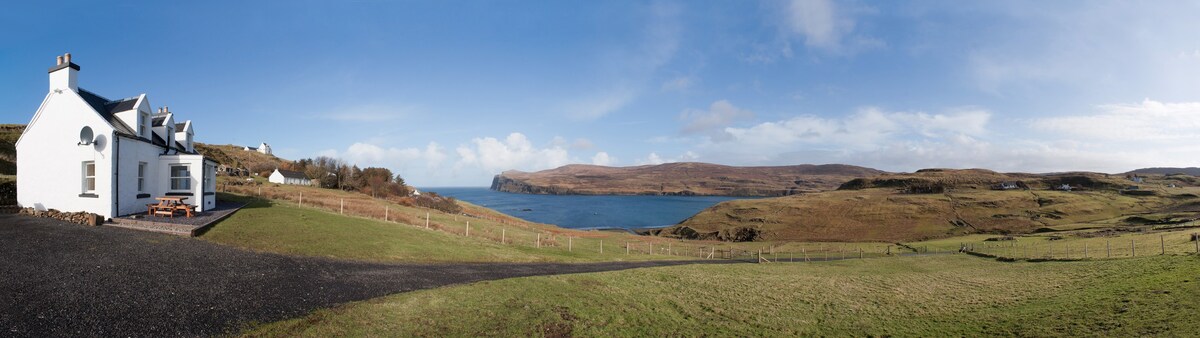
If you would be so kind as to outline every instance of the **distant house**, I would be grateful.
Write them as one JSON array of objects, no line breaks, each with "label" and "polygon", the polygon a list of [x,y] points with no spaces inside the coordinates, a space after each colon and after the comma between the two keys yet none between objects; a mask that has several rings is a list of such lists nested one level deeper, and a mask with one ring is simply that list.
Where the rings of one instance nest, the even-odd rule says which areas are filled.
[{"label": "distant house", "polygon": [[1143,183],[1144,181],[1144,177],[1139,176],[1135,175],[1133,175],[1129,177],[1130,180],[1136,183]]},{"label": "distant house", "polygon": [[295,171],[277,169],[268,177],[268,181],[272,183],[296,185],[311,185],[311,179],[307,177],[304,173]]},{"label": "distant house", "polygon": [[109,218],[146,211],[146,204],[155,202],[154,197],[171,196],[186,197],[185,203],[196,205],[201,212],[216,206],[215,162],[198,153],[194,147],[194,127],[191,121],[176,123],[178,116],[165,107],[153,109],[146,94],[114,100],[103,97],[78,86],[79,66],[71,61],[70,54],[58,57],[56,66],[49,68],[49,89],[42,103],[16,143],[18,204],[40,210],[54,209],[69,212],[87,211]]},{"label": "distant house", "polygon": [[1021,189],[1021,185],[1016,182],[1004,182],[992,186],[992,190],[1012,190]]},{"label": "distant house", "polygon": [[1056,187],[1056,190],[1065,191],[1071,191],[1072,189],[1072,187],[1068,184],[1063,184]]},{"label": "distant house", "polygon": [[244,151],[255,151],[267,155],[272,155],[272,151],[270,146],[264,142],[257,147],[253,147],[245,146],[243,148]]}]

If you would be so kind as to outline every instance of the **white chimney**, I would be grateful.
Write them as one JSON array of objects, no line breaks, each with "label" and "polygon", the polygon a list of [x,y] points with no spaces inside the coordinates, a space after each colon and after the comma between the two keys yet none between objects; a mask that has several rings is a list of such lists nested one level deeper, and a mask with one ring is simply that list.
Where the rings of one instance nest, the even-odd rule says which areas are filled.
[{"label": "white chimney", "polygon": [[67,90],[78,91],[77,80],[77,74],[80,68],[79,66],[71,62],[71,57],[69,52],[64,55],[56,58],[57,64],[49,69],[49,88],[51,91],[58,90]]}]

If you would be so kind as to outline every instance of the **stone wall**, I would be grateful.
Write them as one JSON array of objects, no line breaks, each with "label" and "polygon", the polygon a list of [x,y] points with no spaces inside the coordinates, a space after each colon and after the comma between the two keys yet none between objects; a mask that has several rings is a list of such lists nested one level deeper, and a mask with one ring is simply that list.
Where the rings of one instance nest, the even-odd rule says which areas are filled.
[{"label": "stone wall", "polygon": [[22,208],[18,214],[36,217],[50,218],[83,225],[96,226],[103,224],[105,218],[94,213],[80,212],[62,212],[52,209],[44,211],[39,211],[33,208]]}]

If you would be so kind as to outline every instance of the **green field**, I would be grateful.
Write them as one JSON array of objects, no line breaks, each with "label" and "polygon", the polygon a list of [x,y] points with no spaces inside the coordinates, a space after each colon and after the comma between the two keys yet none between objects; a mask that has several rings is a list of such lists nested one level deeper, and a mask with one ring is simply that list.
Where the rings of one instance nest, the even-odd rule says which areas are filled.
[{"label": "green field", "polygon": [[1060,336],[1191,336],[1200,330],[1200,323],[1194,316],[1200,308],[1200,258],[1193,256],[1166,256],[1083,262],[1006,263],[963,255],[940,255],[917,257],[873,259],[823,263],[746,264],[722,266],[682,266],[560,276],[518,278],[406,293],[316,311],[304,317],[250,328],[247,336],[637,336]]},{"label": "green field", "polygon": [[[547,261],[574,262],[654,260],[688,258],[681,256],[638,254],[625,254],[615,241],[610,241],[608,251],[601,255],[597,247],[584,247],[585,243],[592,243],[596,240],[581,240],[578,247],[552,247],[548,245],[541,248],[521,243],[502,244],[480,235],[469,237],[407,224],[340,215],[332,212],[262,199],[221,193],[219,199],[249,202],[248,206],[214,226],[202,235],[200,239],[254,250],[299,255],[381,262],[524,262]],[[514,237],[524,233],[515,229],[510,230]],[[484,226],[483,222],[477,222],[478,226]],[[479,228],[474,231],[487,231]]]}]

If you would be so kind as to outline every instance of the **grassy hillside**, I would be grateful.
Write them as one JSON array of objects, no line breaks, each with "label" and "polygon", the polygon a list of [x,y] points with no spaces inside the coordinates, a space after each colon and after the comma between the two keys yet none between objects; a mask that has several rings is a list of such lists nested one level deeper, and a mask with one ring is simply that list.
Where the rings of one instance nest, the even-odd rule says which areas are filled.
[{"label": "grassy hillside", "polygon": [[24,125],[0,124],[0,175],[16,175],[16,158],[15,143],[20,137],[24,130]]},{"label": "grassy hillside", "polygon": [[[1101,174],[1065,174],[1055,175],[1001,174],[985,171],[966,171],[930,171],[913,174],[889,175],[847,182],[841,190],[768,199],[728,201],[707,209],[660,234],[666,236],[692,238],[718,238],[737,231],[755,233],[757,240],[844,241],[907,241],[947,237],[975,233],[1009,234],[1092,226],[1107,227],[1122,225],[1107,221],[1120,217],[1200,204],[1200,188],[1190,187],[1166,188],[1165,184],[1172,183],[1182,186],[1189,183],[1160,176],[1150,179],[1137,191],[1144,195],[1133,195],[1118,189],[1134,183],[1119,177],[1107,177]],[[1005,182],[1015,182],[1028,189],[992,190],[990,186]],[[1062,184],[1070,184],[1076,190],[1068,192],[1048,189]]]},{"label": "grassy hillside", "polygon": [[245,168],[257,173],[269,172],[281,166],[289,161],[270,155],[263,154],[255,151],[245,151],[242,146],[230,145],[215,145],[200,143],[196,143],[195,147],[201,154],[222,164],[236,168]]},{"label": "grassy hillside", "polygon": [[1200,330],[1200,322],[1193,318],[1200,305],[1200,281],[1194,272],[1200,270],[1200,257],[1166,256],[1108,261],[1025,263],[1005,263],[962,255],[931,256],[822,263],[751,264],[727,266],[683,266],[585,274],[511,279],[400,294],[317,311],[304,317],[252,328],[246,336],[565,336],[881,336],[1189,336]]},{"label": "grassy hillside", "polygon": [[549,247],[539,249],[523,245],[506,245],[479,237],[467,237],[436,230],[427,230],[422,227],[341,215],[331,212],[261,199],[222,194],[221,199],[247,201],[249,205],[203,234],[202,239],[224,244],[256,250],[287,254],[369,261],[392,262],[522,262],[545,261],[598,261],[668,259],[673,258],[661,255],[626,255],[613,246],[607,255],[601,255],[583,250],[570,252]]},{"label": "grassy hillside", "polygon": [[[387,262],[458,262],[605,261],[697,258],[693,254],[703,247],[710,247],[721,243],[651,238],[620,233],[563,229],[552,225],[531,223],[462,201],[463,214],[451,214],[435,210],[407,206],[359,193],[309,187],[270,184],[226,186],[231,178],[223,177],[218,180],[222,190],[234,192],[220,198],[250,201],[251,205],[216,225],[200,238],[216,242],[250,249],[288,254]],[[627,242],[631,247],[628,254],[624,248]]]}]

